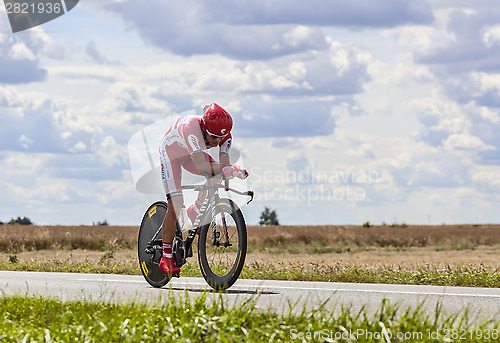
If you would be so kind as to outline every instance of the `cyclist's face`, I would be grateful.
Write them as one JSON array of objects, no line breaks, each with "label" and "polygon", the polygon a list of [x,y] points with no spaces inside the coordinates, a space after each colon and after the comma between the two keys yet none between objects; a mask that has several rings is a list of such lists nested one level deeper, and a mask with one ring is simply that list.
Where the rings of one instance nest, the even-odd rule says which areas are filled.
[{"label": "cyclist's face", "polygon": [[207,140],[209,145],[213,147],[215,147],[219,145],[223,138],[223,137],[214,136],[207,133],[206,136],[206,140]]}]

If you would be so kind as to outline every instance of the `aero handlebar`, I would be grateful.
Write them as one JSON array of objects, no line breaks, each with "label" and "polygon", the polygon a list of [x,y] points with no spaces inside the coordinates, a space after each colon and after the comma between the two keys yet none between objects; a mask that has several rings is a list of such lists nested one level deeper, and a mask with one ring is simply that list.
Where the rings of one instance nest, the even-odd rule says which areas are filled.
[{"label": "aero handlebar", "polygon": [[225,184],[223,185],[219,184],[213,185],[206,185],[208,184],[200,185],[184,185],[180,187],[183,189],[192,189],[196,191],[202,191],[206,189],[213,188],[223,188],[227,191],[230,191],[235,193],[239,195],[248,196],[250,197],[250,200],[246,203],[249,204],[252,200],[253,202],[254,195],[254,191],[240,191],[233,188],[229,187],[229,179],[224,178]]}]

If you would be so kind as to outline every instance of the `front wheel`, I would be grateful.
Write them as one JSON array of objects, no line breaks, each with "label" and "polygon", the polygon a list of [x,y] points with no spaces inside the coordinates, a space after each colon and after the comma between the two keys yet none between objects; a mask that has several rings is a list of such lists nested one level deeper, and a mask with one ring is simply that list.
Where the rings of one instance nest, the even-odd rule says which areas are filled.
[{"label": "front wheel", "polygon": [[247,243],[247,238],[246,225],[241,211],[234,202],[229,199],[221,199],[215,206],[215,216],[209,224],[202,226],[198,242],[198,259],[202,274],[209,285],[216,290],[224,290],[232,286],[239,276],[243,268],[246,255]]}]

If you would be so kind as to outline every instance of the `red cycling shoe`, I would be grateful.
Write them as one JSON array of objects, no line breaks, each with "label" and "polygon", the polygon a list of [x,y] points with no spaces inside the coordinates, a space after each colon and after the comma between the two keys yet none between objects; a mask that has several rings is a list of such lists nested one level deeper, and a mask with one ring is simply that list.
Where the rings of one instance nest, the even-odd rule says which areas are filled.
[{"label": "red cycling shoe", "polygon": [[168,258],[163,256],[161,259],[159,266],[160,270],[164,272],[169,275],[175,276],[179,276],[180,272],[180,268],[176,266],[174,261],[173,258]]}]

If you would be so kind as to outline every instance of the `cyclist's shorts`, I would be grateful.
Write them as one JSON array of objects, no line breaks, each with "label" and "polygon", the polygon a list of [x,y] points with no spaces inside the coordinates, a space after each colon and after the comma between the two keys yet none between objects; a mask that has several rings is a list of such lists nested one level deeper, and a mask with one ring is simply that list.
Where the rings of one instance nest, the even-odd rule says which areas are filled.
[{"label": "cyclist's shorts", "polygon": [[[193,174],[201,175],[190,157],[186,162],[182,163],[176,158],[170,158],[166,150],[162,149],[160,152],[160,157],[161,175],[162,183],[167,199],[177,196],[182,195],[181,180],[182,182],[182,167]],[[207,153],[202,151],[198,154],[203,154],[206,161],[211,163],[216,161]]]}]

